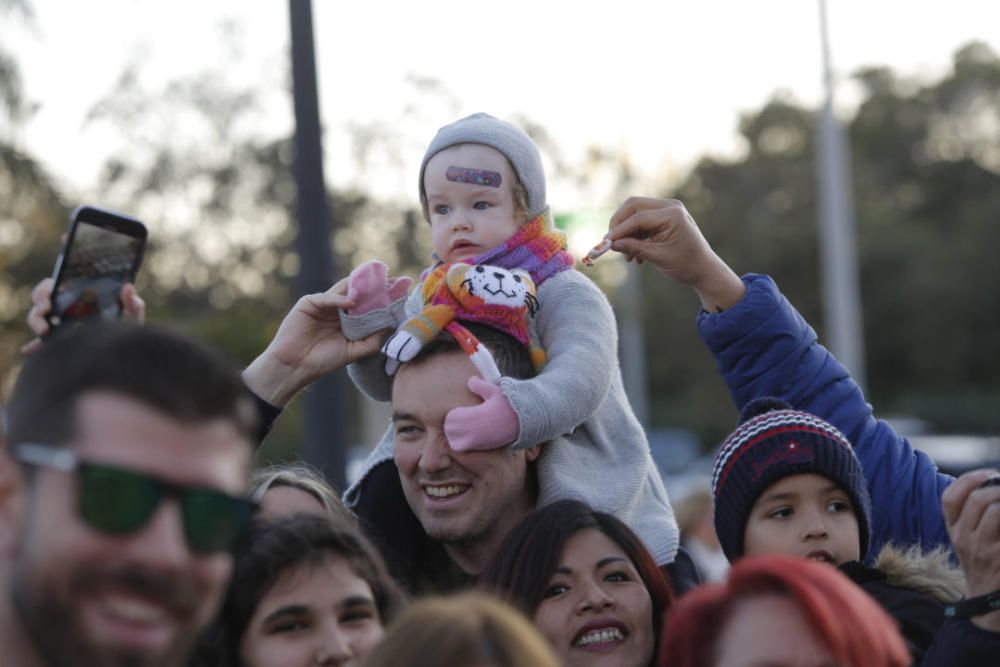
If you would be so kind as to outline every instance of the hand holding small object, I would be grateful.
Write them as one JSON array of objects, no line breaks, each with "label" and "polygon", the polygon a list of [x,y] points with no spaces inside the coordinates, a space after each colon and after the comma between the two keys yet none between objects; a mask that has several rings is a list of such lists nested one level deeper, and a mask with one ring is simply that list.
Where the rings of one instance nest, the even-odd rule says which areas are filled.
[{"label": "hand holding small object", "polygon": [[[50,326],[46,317],[52,310],[52,291],[54,287],[54,278],[46,277],[36,284],[32,291],[32,306],[26,318],[29,329],[37,336],[19,348],[21,353],[25,355],[32,354],[40,349],[42,344],[42,337],[49,333]],[[146,303],[139,295],[132,283],[124,283],[119,293],[119,298],[123,307],[122,315],[123,319],[143,323],[145,319]]]},{"label": "hand holding small object", "polygon": [[682,202],[675,200],[640,197],[629,197],[610,218],[607,238],[612,241],[612,249],[624,255],[627,261],[649,262],[662,274],[694,288],[702,302],[704,309],[709,312],[721,312],[738,302],[745,292],[745,287],[739,277],[712,249]]}]

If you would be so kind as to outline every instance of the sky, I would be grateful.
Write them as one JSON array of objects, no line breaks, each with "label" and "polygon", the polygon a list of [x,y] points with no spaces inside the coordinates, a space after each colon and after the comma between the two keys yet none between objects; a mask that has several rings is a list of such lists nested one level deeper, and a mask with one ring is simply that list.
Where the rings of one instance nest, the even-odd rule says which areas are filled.
[{"label": "sky", "polygon": [[[526,117],[543,126],[569,161],[580,160],[589,145],[627,152],[641,174],[638,187],[677,178],[702,155],[735,156],[741,151],[737,130],[740,114],[755,110],[779,90],[803,104],[818,105],[822,99],[819,3],[815,0],[701,0],[693,2],[618,0],[612,3],[573,3],[539,0],[468,3],[442,0],[363,2],[313,1],[327,180],[334,186],[361,185],[389,197],[415,200],[415,172],[424,147],[437,127],[473,111],[487,111],[503,118]],[[266,92],[256,132],[277,137],[292,130],[292,111],[287,92],[288,2],[272,0],[89,0],[85,2],[34,0],[34,28],[0,15],[0,41],[19,61],[35,111],[17,138],[72,193],[91,197],[100,164],[112,152],[129,149],[108,129],[83,122],[93,103],[107,94],[125,66],[132,62],[149,88],[207,69],[219,71],[235,85],[257,85]],[[838,107],[846,115],[857,96],[848,75],[863,65],[888,65],[903,75],[932,78],[946,73],[955,49],[973,39],[985,41],[1000,51],[1000,4],[981,0],[830,0],[827,7]],[[399,148],[362,175],[355,171],[347,128],[372,125],[393,130]],[[448,95],[434,98],[417,90],[413,80],[436,81]],[[570,205],[567,193],[554,189],[549,196],[553,207]],[[226,25],[243,38],[234,45],[219,38]]]}]

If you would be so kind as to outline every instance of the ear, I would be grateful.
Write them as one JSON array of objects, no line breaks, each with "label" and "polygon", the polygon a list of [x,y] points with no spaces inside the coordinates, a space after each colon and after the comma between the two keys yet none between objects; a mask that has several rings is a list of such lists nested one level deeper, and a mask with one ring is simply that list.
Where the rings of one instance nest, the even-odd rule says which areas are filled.
[{"label": "ear", "polygon": [[14,543],[19,532],[18,525],[21,519],[25,481],[22,467],[10,456],[6,447],[0,445],[0,554],[9,554],[16,547]]},{"label": "ear", "polygon": [[511,271],[512,275],[520,276],[521,280],[528,286],[529,291],[534,292],[534,283],[529,272],[523,269],[515,269]]},{"label": "ear", "polygon": [[523,450],[526,456],[526,461],[530,463],[536,460],[541,452],[542,445],[538,444]]}]

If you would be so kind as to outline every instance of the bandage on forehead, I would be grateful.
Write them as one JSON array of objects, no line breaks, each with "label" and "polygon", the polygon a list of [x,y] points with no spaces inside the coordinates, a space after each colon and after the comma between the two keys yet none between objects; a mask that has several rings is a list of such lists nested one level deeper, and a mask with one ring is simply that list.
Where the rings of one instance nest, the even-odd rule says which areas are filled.
[{"label": "bandage on forehead", "polygon": [[498,188],[502,182],[502,177],[498,172],[457,166],[449,166],[446,172],[446,176],[447,180],[454,182]]},{"label": "bandage on forehead", "polygon": [[479,144],[495,149],[507,158],[513,169],[514,174],[526,190],[529,218],[537,216],[547,209],[545,176],[541,156],[535,143],[523,130],[512,124],[483,113],[476,113],[458,120],[439,129],[427,148],[420,167],[418,184],[421,204],[424,208],[425,217],[429,215],[427,211],[427,194],[424,187],[424,175],[428,161],[442,150],[460,144]]}]

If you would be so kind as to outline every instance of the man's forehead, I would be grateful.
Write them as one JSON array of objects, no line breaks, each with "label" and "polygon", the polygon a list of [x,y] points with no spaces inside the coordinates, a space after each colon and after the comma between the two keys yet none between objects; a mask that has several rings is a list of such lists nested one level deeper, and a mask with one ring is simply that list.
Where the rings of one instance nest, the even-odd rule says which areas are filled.
[{"label": "man's forehead", "polygon": [[181,421],[143,402],[116,392],[92,391],[81,395],[75,406],[75,448],[84,457],[159,474],[182,483],[202,483],[235,491],[244,488],[253,449],[247,438],[231,420],[220,418],[191,422]]},{"label": "man's forehead", "polygon": [[475,396],[467,387],[468,379],[477,373],[475,367],[462,350],[454,350],[433,355],[401,366],[395,377],[392,394],[392,405],[394,413],[405,412],[412,412],[433,407],[440,407],[468,405],[474,402]]}]

